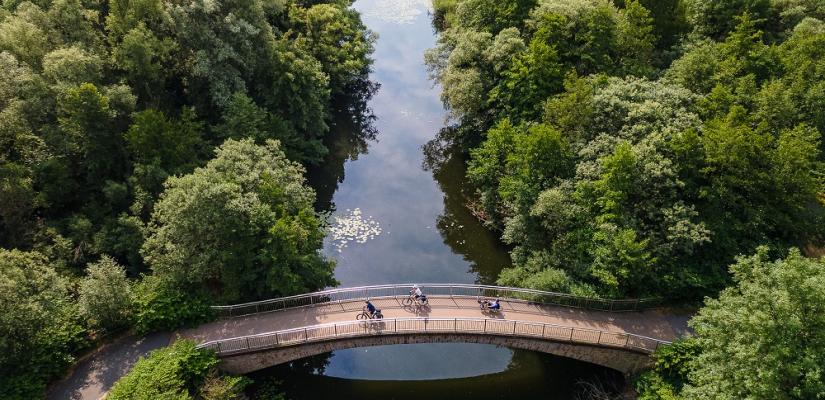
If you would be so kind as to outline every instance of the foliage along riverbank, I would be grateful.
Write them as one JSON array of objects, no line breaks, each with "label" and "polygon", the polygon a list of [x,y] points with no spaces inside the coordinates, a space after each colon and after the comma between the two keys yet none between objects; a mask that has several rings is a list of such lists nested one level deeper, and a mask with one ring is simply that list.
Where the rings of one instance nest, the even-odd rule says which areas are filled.
[{"label": "foliage along riverbank", "polygon": [[575,293],[616,297],[660,296],[693,299],[716,292],[730,280],[726,268],[738,254],[750,254],[760,245],[769,245],[776,255],[784,255],[789,247],[821,242],[823,208],[816,195],[822,190],[822,88],[825,70],[821,51],[825,38],[822,9],[804,2],[726,2],[724,6],[701,2],[624,2],[565,0],[490,2],[482,0],[435,3],[443,25],[438,44],[426,57],[434,79],[443,86],[442,98],[455,124],[442,136],[469,157],[467,179],[475,187],[476,204],[492,229],[500,230],[504,241],[516,247],[512,254],[515,267],[501,274],[499,283]]},{"label": "foliage along riverbank", "polygon": [[816,398],[825,392],[823,322],[825,262],[804,258],[796,248],[821,245],[823,238],[823,150],[825,67],[825,9],[818,2],[769,0],[733,1],[485,0],[435,0],[434,24],[441,32],[437,46],[426,55],[432,78],[443,86],[442,98],[454,122],[427,148],[436,164],[452,157],[467,158],[467,179],[473,188],[468,202],[510,246],[514,267],[501,272],[498,283],[547,290],[614,297],[655,295],[682,302],[712,296],[691,323],[696,335],[657,351],[655,368],[635,381],[641,399]]},{"label": "foliage along riverbank", "polygon": [[72,363],[74,356],[102,333],[134,328],[139,333],[176,327],[209,319],[208,305],[304,292],[333,284],[332,262],[319,255],[324,224],[314,211],[315,193],[305,185],[304,166],[319,162],[327,152],[324,142],[334,113],[346,113],[351,121],[369,120],[366,102],[377,88],[368,80],[374,39],[348,1],[240,1],[216,2],[106,1],[6,1],[0,12],[0,201],[0,398],[23,399],[41,397],[46,383]]}]

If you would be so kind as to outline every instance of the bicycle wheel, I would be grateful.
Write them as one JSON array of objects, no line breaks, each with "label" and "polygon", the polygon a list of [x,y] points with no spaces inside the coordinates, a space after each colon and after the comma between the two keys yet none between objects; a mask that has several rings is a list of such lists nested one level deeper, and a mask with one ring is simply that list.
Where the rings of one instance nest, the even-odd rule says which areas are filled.
[{"label": "bicycle wheel", "polygon": [[366,313],[362,312],[363,313],[357,314],[356,319],[359,320],[364,320],[369,318],[369,317]]},{"label": "bicycle wheel", "polygon": [[378,310],[375,314],[375,318],[377,319],[381,319],[383,318],[383,314],[379,311]]},{"label": "bicycle wheel", "polygon": [[413,301],[411,297],[408,297],[401,301],[404,306],[408,306],[412,305]]}]

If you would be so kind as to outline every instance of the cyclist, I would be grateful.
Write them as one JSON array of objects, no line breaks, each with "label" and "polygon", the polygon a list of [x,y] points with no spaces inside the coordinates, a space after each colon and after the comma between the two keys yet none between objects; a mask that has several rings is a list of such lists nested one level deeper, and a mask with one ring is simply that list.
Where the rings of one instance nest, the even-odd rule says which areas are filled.
[{"label": "cyclist", "polygon": [[365,301],[367,310],[369,311],[371,319],[372,318],[374,318],[376,313],[377,309],[370,301],[370,299],[366,299]]},{"label": "cyclist", "polygon": [[410,294],[416,299],[417,299],[422,296],[422,292],[420,288],[417,284],[414,284],[412,290],[411,288]]},{"label": "cyclist", "polygon": [[478,302],[483,311],[485,308],[493,311],[497,311],[501,309],[500,301],[497,297],[494,301],[484,300],[478,300]]},{"label": "cyclist", "polygon": [[417,284],[414,284],[412,290],[411,288],[410,294],[415,300],[419,300],[423,303],[427,302],[426,296],[425,296],[420,288]]}]

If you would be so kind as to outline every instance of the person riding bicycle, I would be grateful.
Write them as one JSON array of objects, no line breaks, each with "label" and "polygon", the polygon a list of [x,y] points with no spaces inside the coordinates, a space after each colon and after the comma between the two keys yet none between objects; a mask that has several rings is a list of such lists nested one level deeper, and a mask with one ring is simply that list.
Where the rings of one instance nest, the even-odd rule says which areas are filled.
[{"label": "person riding bicycle", "polygon": [[427,299],[420,288],[417,284],[414,284],[412,290],[411,288],[410,294],[415,300],[419,300],[423,303],[427,303]]},{"label": "person riding bicycle", "polygon": [[419,299],[423,294],[420,288],[417,284],[414,284],[412,289],[411,289],[410,293],[415,299]]},{"label": "person riding bicycle", "polygon": [[494,301],[484,300],[478,300],[479,303],[482,309],[487,309],[495,311],[497,311],[501,309],[500,301],[497,297]]},{"label": "person riding bicycle", "polygon": [[366,306],[366,308],[369,312],[371,317],[374,317],[377,310],[377,309],[370,301],[370,299],[366,299],[368,300],[365,300]]}]

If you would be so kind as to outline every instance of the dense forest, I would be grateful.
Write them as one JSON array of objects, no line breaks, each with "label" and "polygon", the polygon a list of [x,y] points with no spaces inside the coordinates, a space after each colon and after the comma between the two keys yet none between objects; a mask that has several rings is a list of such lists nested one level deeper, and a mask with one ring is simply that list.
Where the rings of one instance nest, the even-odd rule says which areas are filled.
[{"label": "dense forest", "polygon": [[674,302],[693,302],[706,296],[705,305],[690,322],[694,334],[654,354],[655,367],[635,381],[640,399],[815,399],[825,394],[825,262],[811,258],[821,254],[825,173],[821,134],[825,129],[825,10],[822,2],[801,0],[511,0],[435,0],[434,26],[440,31],[438,43],[425,57],[433,79],[443,87],[442,98],[452,121],[425,149],[434,166],[458,157],[466,160],[466,206],[512,248],[513,267],[501,272],[499,284],[604,297],[655,296]]},{"label": "dense forest", "polygon": [[[303,292],[334,284],[333,263],[319,254],[325,221],[314,211],[315,193],[305,184],[304,168],[320,161],[328,151],[324,143],[335,119],[364,119],[366,103],[377,87],[368,80],[374,39],[348,1],[274,1],[45,0],[4,2],[0,11],[0,259],[0,396],[4,399],[40,398],[47,382],[60,375],[79,353],[109,335],[131,329],[140,334],[210,319],[208,306]],[[230,390],[238,381],[210,375],[211,390]],[[210,369],[208,356],[188,353],[196,367]]]},{"label": "dense forest", "polygon": [[473,211],[512,246],[513,267],[498,277],[501,284],[608,297],[645,296],[691,299],[714,293],[731,281],[726,267],[740,254],[752,254],[759,245],[767,245],[775,256],[783,256],[790,247],[816,246],[823,240],[822,142],[825,77],[825,9],[816,1],[639,1],[563,0],[515,1],[463,0],[436,2],[436,25],[442,30],[437,46],[426,54],[432,77],[443,87],[442,97],[454,124],[439,137],[468,158],[467,180],[475,189],[468,202]]},{"label": "dense forest", "polygon": [[[813,0],[434,0],[433,21],[439,40],[425,60],[449,113],[448,126],[426,150],[466,160],[466,206],[511,247],[513,265],[498,276],[499,284],[602,297],[658,297],[676,303],[708,299],[690,324],[696,334],[655,353],[655,367],[634,382],[642,399],[821,398],[825,386],[825,261],[810,258],[822,252],[825,220],[825,3]],[[306,185],[305,170],[323,161],[336,123],[357,125],[368,118],[367,102],[378,87],[369,80],[374,38],[348,0],[107,0],[7,0],[0,6],[0,399],[41,399],[48,382],[61,376],[80,354],[125,331],[143,334],[210,320],[209,306],[305,292],[335,284],[332,261],[321,255],[325,221],[316,206],[330,201]],[[242,399],[250,379],[219,374],[215,355],[178,340],[137,363],[109,394],[110,399]],[[263,384],[255,390],[278,399],[278,385]]]}]

